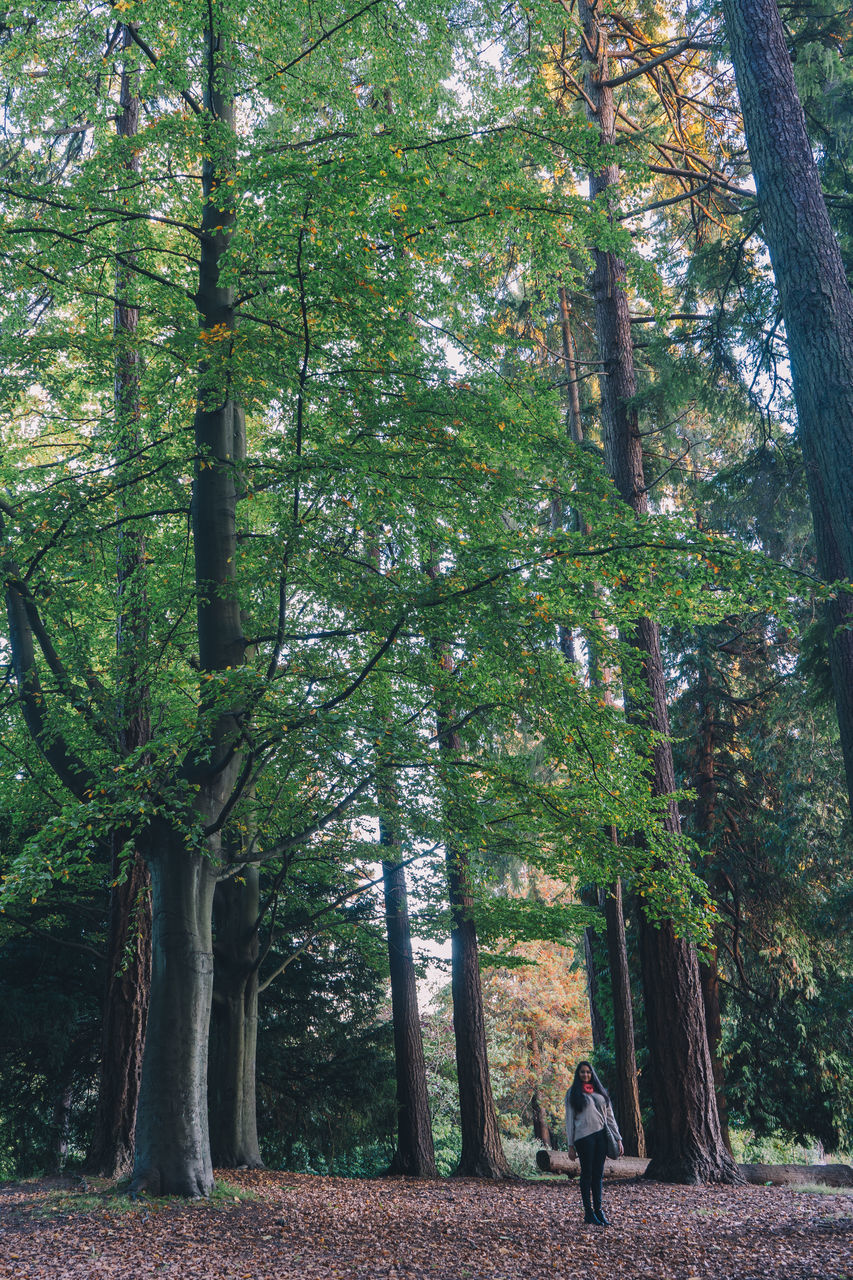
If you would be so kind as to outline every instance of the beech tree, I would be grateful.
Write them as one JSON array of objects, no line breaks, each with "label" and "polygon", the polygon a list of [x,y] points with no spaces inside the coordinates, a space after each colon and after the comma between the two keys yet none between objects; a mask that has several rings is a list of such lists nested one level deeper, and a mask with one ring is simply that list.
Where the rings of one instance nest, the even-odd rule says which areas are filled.
[{"label": "beech tree", "polygon": [[[331,619],[351,581],[350,499],[335,519],[316,463],[331,477],[340,467],[343,442],[309,440],[309,381],[323,365],[330,408],[347,341],[337,325],[337,353],[323,356],[325,309],[343,286],[372,298],[392,279],[375,239],[397,238],[407,206],[397,186],[378,226],[362,183],[360,226],[348,225],[352,244],[315,276],[315,246],[354,199],[346,181],[321,205],[311,149],[335,142],[296,92],[291,116],[289,69],[311,57],[335,69],[332,86],[359,146],[345,162],[357,177],[368,142],[369,180],[388,191],[380,156],[403,157],[353,100],[353,76],[330,51],[328,30],[316,28],[306,53],[301,15],[283,24],[263,53],[272,98],[258,116],[255,153],[243,150],[238,102],[258,91],[258,69],[239,16],[222,6],[204,31],[147,8],[144,33],[129,17],[123,28],[139,56],[141,98],[152,104],[145,129],[110,143],[102,129],[116,108],[113,89],[102,92],[100,17],[68,10],[43,32],[34,32],[22,10],[8,26],[22,38],[8,56],[20,76],[15,118],[22,136],[44,138],[44,118],[57,111],[83,139],[81,164],[46,175],[24,150],[7,169],[3,195],[10,218],[19,297],[11,309],[27,338],[10,365],[17,412],[51,454],[47,479],[19,446],[6,460],[7,613],[18,692],[29,731],[73,801],[44,836],[60,850],[77,850],[81,831],[125,822],[150,871],[153,906],[152,983],[136,1138],[135,1188],[206,1194],[212,1181],[206,1106],[207,1033],[212,995],[212,905],[217,878],[240,869],[227,863],[228,827],[243,825],[250,792],[267,819],[245,861],[277,857],[344,815],[374,781],[351,723],[342,729],[334,713],[354,696],[401,632],[411,602],[394,582],[378,593],[368,572],[357,623],[349,594],[344,628],[314,622],[304,640],[296,621],[313,575],[314,540],[330,540],[338,568],[323,587],[323,612]],[[128,555],[146,563],[128,597],[135,609],[150,599],[152,620],[120,654],[150,681],[144,701],[161,724],[155,740],[114,743],[105,642],[112,623],[103,611],[81,629],[75,594],[84,585],[90,602],[107,588],[112,534],[145,527],[147,538],[123,538]],[[93,422],[105,379],[99,307],[114,297],[102,273],[117,262],[128,319],[114,340],[128,367],[119,396],[125,460],[117,467],[98,430],[73,434],[88,397]],[[352,422],[352,463],[361,474],[386,470],[387,449],[363,453],[363,421],[378,425],[373,352],[351,377],[374,385],[366,419]],[[271,754],[292,759],[296,749],[304,792],[272,810],[259,778]],[[75,353],[82,372],[62,383],[65,367],[48,370],[41,354],[55,346],[76,306],[86,306]],[[246,483],[246,402],[271,406],[267,439],[254,441],[253,488]],[[67,78],[68,50],[54,59],[51,75],[27,81],[29,58],[61,51],[70,31],[75,34],[75,71]],[[332,649],[337,680],[324,659],[287,657],[299,641]],[[36,285],[47,280],[50,304],[33,328],[28,312]],[[284,183],[288,221],[267,222],[264,210],[277,195],[275,182]],[[381,363],[394,366],[394,345],[409,338],[386,321]],[[428,162],[413,173],[398,164],[396,176],[429,195]],[[245,534],[238,528],[238,505],[257,495],[257,516]],[[321,789],[311,780],[316,750],[304,751],[306,729],[324,759]],[[433,40],[433,96],[448,54]],[[371,20],[368,8],[339,18],[338,30]],[[406,43],[396,34],[383,52],[396,67]],[[264,446],[287,482],[262,474]],[[290,248],[285,271],[274,268],[282,236]],[[432,215],[421,197],[417,210],[427,237]],[[392,483],[411,490],[405,458]],[[245,347],[245,326],[271,340]],[[40,507],[50,500],[59,522],[44,524]],[[350,263],[355,252],[366,264],[354,283]],[[198,180],[171,177],[201,162]],[[283,359],[290,379],[268,381]],[[134,348],[146,351],[146,365],[130,366]],[[163,588],[181,581],[183,596],[168,596]],[[240,197],[263,190],[255,206]],[[322,165],[342,163],[334,149]]]}]

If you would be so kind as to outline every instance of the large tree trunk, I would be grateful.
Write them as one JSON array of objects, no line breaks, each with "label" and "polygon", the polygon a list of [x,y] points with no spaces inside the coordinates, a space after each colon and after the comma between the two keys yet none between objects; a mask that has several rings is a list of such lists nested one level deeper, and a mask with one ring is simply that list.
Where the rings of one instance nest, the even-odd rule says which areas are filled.
[{"label": "large tree trunk", "polygon": [[[163,1194],[208,1195],[213,1186],[206,1099],[208,1042],[213,973],[212,910],[215,881],[221,862],[220,824],[240,770],[241,706],[222,706],[221,683],[202,678],[197,739],[181,770],[185,780],[193,786],[199,819],[209,833],[201,854],[188,847],[184,832],[162,829],[149,847],[154,925],[151,1001],[139,1105],[133,1187]],[[204,111],[215,124],[216,153],[203,158],[199,285],[195,298],[203,337],[215,331],[221,341],[200,344],[199,389],[194,425],[195,459],[192,505],[192,524],[197,600],[198,658],[202,673],[226,673],[243,665],[246,648],[236,581],[236,459],[242,456],[242,414],[233,394],[231,359],[236,322],[234,289],[220,282],[235,220],[235,203],[228,180],[236,149],[235,114],[222,38],[211,30],[206,31]]]},{"label": "large tree trunk", "polygon": [[258,1011],[258,964],[259,874],[257,868],[248,867],[217,885],[214,900],[214,984],[208,1081],[208,1103],[212,1160],[215,1167],[228,1168],[246,1167],[255,1169],[263,1167],[258,1141],[256,1099],[256,1058]]},{"label": "large tree trunk", "polygon": [[395,1056],[397,1123],[397,1147],[388,1172],[417,1177],[437,1177],[426,1076],[426,1070],[409,920],[405,870],[402,861],[398,798],[391,769],[384,767],[379,770],[377,786],[385,913],[389,959]]},{"label": "large tree trunk", "polygon": [[[719,1181],[736,1182],[742,1179],[726,1148],[719,1122],[697,956],[693,946],[676,935],[671,922],[650,923],[641,903],[638,912],[640,950],[654,1118],[653,1150],[647,1176],[665,1181],[682,1182]],[[644,672],[651,696],[650,727],[656,735],[654,749],[654,791],[657,796],[672,796],[675,784],[658,628],[650,619],[640,619],[636,644],[644,656]],[[682,833],[676,802],[669,800],[664,828],[675,839]]]},{"label": "large tree trunk", "polygon": [[[100,1081],[93,1139],[87,1158],[87,1168],[100,1176],[114,1178],[127,1176],[133,1165],[136,1118],[150,989],[151,951],[151,909],[149,872],[145,862],[135,854],[124,883],[112,890],[110,898],[110,921],[108,935],[106,996],[102,1020]],[[120,834],[113,840],[112,879],[120,875],[119,857],[121,838]]]},{"label": "large tree trunk", "polygon": [[[800,435],[808,479],[820,570],[826,581],[853,580],[853,300],[827,212],[786,45],[784,31],[775,0],[724,0],[723,7],[766,241],[782,303]],[[853,807],[853,632],[849,628],[853,612],[850,596],[829,607],[830,654],[848,791]]]},{"label": "large tree trunk", "polygon": [[[86,1167],[102,1176],[113,1178],[127,1175],[132,1167],[137,1106],[149,995],[151,952],[151,920],[148,870],[138,852],[131,853],[129,867],[121,866],[122,848],[130,832],[112,833],[106,987],[102,1025],[100,1081],[93,1136]],[[144,675],[149,635],[149,611],[145,539],[137,524],[120,526],[117,549],[118,622],[117,629],[118,746],[125,757],[143,749],[150,739],[150,692]],[[134,257],[132,243],[119,243],[121,254],[116,272],[114,334],[116,341],[115,402],[118,474],[127,473],[140,449],[140,361],[137,339],[139,311],[132,301]],[[128,63],[133,47],[130,29],[125,27],[123,41],[124,57],[116,129],[121,140],[135,138],[139,125],[138,71]],[[139,180],[138,152],[130,148],[123,163],[132,187]],[[117,501],[120,512],[126,506],[125,491],[120,488]]]},{"label": "large tree trunk", "polygon": [[149,854],[152,894],[153,954],[150,1003],[138,1111],[133,1191],[155,1195],[172,1194],[194,1197],[210,1194],[213,1184],[206,1099],[208,1034],[212,985],[212,951],[211,920],[216,871],[209,858],[186,849],[181,834],[167,829],[151,834],[163,841]]},{"label": "large tree trunk", "polygon": [[604,891],[604,908],[614,1016],[614,1040],[615,1074],[611,1090],[626,1155],[644,1157],[646,1152],[638,1089],[632,999],[623,910],[621,882],[618,880]]},{"label": "large tree trunk", "polygon": [[[449,902],[451,913],[451,983],[462,1146],[457,1175],[500,1179],[512,1176],[501,1145],[489,1073],[476,927],[473,917],[474,904],[467,853],[453,818],[452,801],[445,805],[445,857]],[[437,701],[437,724],[439,751],[446,775],[452,774],[454,762],[463,756],[463,744],[454,724],[455,718],[445,689],[439,689]],[[441,676],[452,676],[453,665],[450,653],[446,649],[438,655]]]},{"label": "large tree trunk", "polygon": [[[716,1109],[697,958],[691,945],[676,937],[671,923],[652,924],[640,905],[640,945],[654,1109],[654,1147],[648,1175],[670,1182],[739,1181],[739,1174],[723,1143]],[[602,368],[602,413],[605,456],[609,472],[622,498],[640,516],[647,510],[641,439],[634,400],[636,385],[624,264],[611,254],[595,248],[593,283],[597,337]],[[650,695],[649,726],[655,735],[653,750],[653,786],[657,796],[672,796],[675,785],[658,626],[649,618],[640,618],[632,640],[642,659],[643,677]],[[602,26],[600,1],[578,0],[583,31],[584,86],[590,119],[598,128],[602,144],[611,146],[615,138],[615,110],[612,90],[608,86],[607,38]],[[618,187],[618,167],[610,162],[590,174],[590,199],[615,198]],[[670,800],[665,826],[672,837],[680,836],[680,818],[674,801]]]},{"label": "large tree trunk", "polygon": [[456,1175],[497,1179],[510,1177],[511,1173],[502,1150],[492,1092],[487,1055],[476,929],[471,913],[473,900],[467,887],[467,863],[451,845],[447,851],[447,868],[450,903],[454,924],[451,935],[453,1017],[459,1090],[462,1149]]}]

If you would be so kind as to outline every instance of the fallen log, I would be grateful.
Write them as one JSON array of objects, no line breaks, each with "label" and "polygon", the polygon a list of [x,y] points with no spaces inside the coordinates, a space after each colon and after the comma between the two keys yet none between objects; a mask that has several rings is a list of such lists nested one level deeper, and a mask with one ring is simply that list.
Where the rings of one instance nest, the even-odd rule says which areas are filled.
[{"label": "fallen log", "polygon": [[843,1164],[808,1165],[794,1164],[769,1165],[765,1164],[744,1164],[739,1167],[748,1182],[761,1185],[771,1183],[775,1186],[797,1186],[812,1185],[834,1187],[853,1187],[853,1167]]},{"label": "fallen log", "polygon": [[[853,1167],[845,1164],[810,1165],[788,1164],[779,1165],[759,1164],[744,1164],[739,1166],[746,1182],[757,1185],[853,1187]],[[536,1152],[536,1167],[542,1172],[566,1175],[571,1178],[579,1176],[580,1169],[579,1162],[570,1158],[566,1152],[542,1149]],[[648,1166],[649,1160],[630,1157],[624,1157],[616,1161],[605,1160],[605,1177],[634,1177],[642,1175]]]},{"label": "fallen log", "polygon": [[[580,1172],[579,1162],[570,1158],[566,1152],[541,1149],[536,1154],[537,1168],[542,1172],[565,1174],[569,1177],[578,1177]],[[623,1157],[617,1160],[606,1159],[604,1172],[606,1177],[634,1177],[643,1174],[650,1161],[634,1157]]]}]

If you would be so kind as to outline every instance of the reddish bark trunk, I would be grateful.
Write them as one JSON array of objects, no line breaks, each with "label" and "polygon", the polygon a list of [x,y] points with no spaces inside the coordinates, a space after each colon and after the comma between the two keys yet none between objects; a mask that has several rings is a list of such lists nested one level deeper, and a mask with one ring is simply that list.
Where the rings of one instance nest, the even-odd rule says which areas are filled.
[{"label": "reddish bark trunk", "polygon": [[[739,1181],[738,1172],[722,1141],[715,1103],[697,958],[693,947],[675,936],[671,922],[651,923],[640,906],[640,945],[655,1121],[653,1154],[647,1175],[676,1182]],[[602,416],[606,465],[621,498],[640,516],[647,511],[642,445],[634,400],[636,384],[624,264],[612,254],[595,248],[592,286],[602,375]],[[654,792],[659,796],[672,796],[675,785],[658,626],[649,618],[639,619],[632,640],[642,659],[642,672],[649,694],[648,725],[655,735],[653,750]],[[615,106],[608,80],[607,44],[599,0],[579,0],[579,14],[583,27],[582,56],[585,66],[584,86],[590,119],[598,128],[602,144],[612,145],[615,138]],[[612,161],[590,173],[590,199],[613,201],[618,191],[619,169]],[[665,826],[672,837],[680,836],[680,819],[675,802],[670,799]]]},{"label": "reddish bark trunk", "polygon": [[717,950],[715,946],[709,960],[700,963],[700,978],[702,985],[705,1020],[711,1058],[718,1114],[723,1141],[730,1155],[732,1151],[729,1130],[725,1072],[720,1050],[722,1035],[719,977],[717,958]]},{"label": "reddish bark trunk", "polygon": [[[456,1174],[496,1179],[512,1177],[499,1136],[488,1063],[476,927],[473,917],[473,904],[468,859],[460,833],[455,828],[450,802],[445,809],[445,859],[451,920],[451,982],[462,1141],[462,1151]],[[454,762],[464,754],[461,739],[454,726],[455,717],[445,689],[439,689],[437,700],[437,726],[440,756],[445,765],[444,772],[451,775]],[[451,655],[445,650],[438,656],[441,677],[451,676],[453,668]]]},{"label": "reddish bark trunk", "polygon": [[[606,1042],[606,1028],[601,1006],[600,988],[594,950],[596,937],[595,929],[588,925],[583,932],[584,959],[593,1048],[595,1052]],[[596,907],[600,906],[598,889],[593,886],[585,886],[580,893],[581,901],[588,906]]]},{"label": "reddish bark trunk", "polygon": [[[128,833],[114,832],[112,839],[106,986],[102,1023],[101,1068],[93,1138],[86,1166],[103,1177],[121,1177],[129,1173],[133,1160],[137,1108],[149,997],[151,957],[150,875],[138,852],[132,853],[129,868],[121,867],[120,854]],[[149,633],[145,539],[136,525],[120,527],[117,548],[117,634],[118,746],[125,757],[140,751],[150,741],[150,693],[144,674]],[[137,338],[139,311],[132,301],[134,255],[132,244],[119,244],[121,254],[117,268],[114,332],[116,342],[115,403],[118,471],[125,471],[140,449],[140,365]],[[119,138],[129,140],[137,136],[139,119],[138,72],[127,64],[133,47],[129,28],[125,28],[123,43],[125,61],[120,82],[120,110],[115,121]],[[123,164],[132,184],[139,174],[139,158],[131,148]],[[119,489],[118,510],[124,509],[124,489]]]},{"label": "reddish bark trunk", "polygon": [[629,1156],[645,1157],[646,1149],[640,1106],[636,1062],[632,998],[623,911],[621,882],[618,880],[604,891],[604,908],[614,1016],[614,1041],[615,1075],[611,1091],[623,1140],[625,1154]]},{"label": "reddish bark trunk", "polygon": [[[628,1155],[645,1155],[645,1142],[640,1109],[636,1067],[633,1010],[622,907],[621,884],[617,882],[604,891],[596,890],[596,900],[605,910],[607,947],[614,1013],[614,1045],[616,1074],[613,1091],[626,1151]],[[567,291],[561,287],[559,293],[562,351],[567,383],[567,421],[572,442],[580,445],[584,439],[578,386],[574,339],[571,328],[571,306]],[[583,931],[593,1043],[596,1049],[604,1037],[590,929]],[[613,675],[600,661],[599,648],[593,635],[587,635],[590,683],[599,688],[606,703],[613,705]],[[577,512],[578,529],[590,533],[590,525],[582,513]],[[615,844],[618,840],[618,832],[611,828],[610,837]]]},{"label": "reddish bark trunk", "polygon": [[[87,1169],[104,1177],[113,1178],[124,1177],[130,1172],[133,1162],[137,1111],[150,989],[151,957],[151,912],[149,871],[143,860],[135,854],[123,884],[111,891],[108,939],[106,994],[102,1022],[100,1081],[93,1138],[87,1158]],[[113,879],[120,874],[118,853],[121,840],[120,835],[114,841],[112,864]]]},{"label": "reddish bark trunk", "polygon": [[[723,8],[766,241],[782,303],[800,435],[808,479],[820,571],[826,581],[853,580],[853,300],[821,190],[820,180],[796,87],[781,18],[775,0],[724,0]],[[848,792],[853,806],[853,632],[848,628],[853,617],[853,601],[848,595],[828,608],[831,663]]]},{"label": "reddish bark trunk", "polygon": [[381,771],[377,789],[380,813],[380,841],[383,851],[382,872],[391,987],[395,1058],[397,1116],[397,1147],[389,1169],[391,1173],[419,1177],[437,1177],[426,1076],[426,1070],[409,921],[405,870],[401,862],[401,844],[397,794],[392,775],[387,768]]}]

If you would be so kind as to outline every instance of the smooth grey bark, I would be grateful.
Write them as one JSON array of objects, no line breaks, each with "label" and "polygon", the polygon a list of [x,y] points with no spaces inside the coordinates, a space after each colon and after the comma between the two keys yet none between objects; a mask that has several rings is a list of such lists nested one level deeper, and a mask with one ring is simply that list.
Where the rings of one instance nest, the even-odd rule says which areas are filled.
[{"label": "smooth grey bark", "polygon": [[[639,936],[654,1113],[653,1155],[646,1176],[674,1182],[741,1181],[740,1175],[723,1142],[715,1101],[697,957],[693,947],[675,934],[671,921],[653,923],[639,905]],[[642,445],[635,403],[636,383],[624,265],[614,254],[595,248],[592,285],[599,353],[602,364],[602,418],[606,467],[621,497],[641,517],[647,510]],[[653,790],[660,797],[673,796],[675,784],[658,625],[650,618],[640,618],[631,640],[641,657],[643,679],[649,694],[648,726],[653,732]],[[578,0],[583,33],[581,49],[588,113],[605,147],[615,141],[615,103],[608,82],[607,36],[602,25],[602,0]],[[590,174],[590,199],[612,201],[618,192],[619,166],[607,157]],[[664,822],[665,830],[675,839],[682,833],[677,805],[670,798]]]},{"label": "smooth grey bark", "polygon": [[[212,987],[211,918],[214,886],[221,859],[220,826],[240,771],[241,705],[223,706],[207,676],[241,666],[245,649],[236,587],[235,450],[243,419],[233,395],[230,376],[231,343],[225,340],[236,324],[233,289],[219,282],[236,215],[226,178],[236,150],[234,107],[228,92],[228,70],[220,36],[208,30],[205,37],[206,80],[203,113],[211,129],[211,153],[203,158],[199,285],[195,299],[203,332],[217,328],[216,356],[202,358],[194,430],[194,473],[192,509],[200,680],[200,708],[193,750],[179,769],[180,780],[193,788],[196,816],[205,833],[201,849],[190,840],[184,818],[156,817],[136,837],[151,875],[153,952],[150,1005],[137,1114],[135,1159],[131,1190],[192,1196],[208,1194],[213,1186],[206,1107],[207,1043]],[[40,618],[36,602],[10,554],[6,558],[6,607],[14,675],[24,720],[32,738],[59,779],[79,801],[86,801],[98,785],[81,754],[57,731],[39,674],[39,660],[50,670],[60,697],[75,707],[92,733],[104,735],[100,717],[79,699]],[[123,617],[131,617],[130,594]]]},{"label": "smooth grey bark", "polygon": [[[198,816],[208,834],[201,853],[187,846],[184,831],[162,824],[152,828],[147,853],[152,882],[153,952],[151,999],[137,1122],[137,1143],[132,1188],[161,1194],[208,1195],[213,1186],[206,1090],[209,1028],[213,978],[212,915],[214,887],[222,859],[220,823],[240,772],[241,706],[222,706],[209,681],[202,678],[197,745],[182,767],[182,776],[193,785]],[[223,338],[201,362],[194,427],[195,461],[191,515],[195,569],[199,665],[203,675],[238,668],[244,662],[245,645],[236,580],[237,457],[241,449],[242,415],[231,386],[230,343]],[[227,178],[236,144],[234,103],[229,90],[229,69],[221,37],[209,29],[205,36],[206,79],[203,111],[215,130],[216,152],[203,158],[199,283],[195,299],[202,331],[224,335],[237,330],[234,290],[220,280],[236,218]]]},{"label": "smooth grey bark", "polygon": [[195,1197],[208,1195],[213,1185],[206,1099],[208,1033],[213,975],[211,922],[216,870],[210,859],[176,844],[179,835],[168,827],[153,824],[148,860],[151,876],[153,907],[151,994],[139,1100],[132,1191]]},{"label": "smooth grey bark", "polygon": [[255,1169],[264,1167],[258,1141],[256,1095],[256,1055],[258,1022],[259,898],[259,873],[256,867],[246,866],[240,873],[217,884],[214,899],[214,979],[208,1079],[208,1105],[212,1160],[215,1167],[228,1168],[246,1167]]},{"label": "smooth grey bark", "polygon": [[[805,463],[821,575],[828,581],[853,581],[853,300],[825,204],[776,0],[724,0],[723,9],[763,226],[783,310],[800,437]],[[828,607],[831,664],[848,791],[853,804],[853,596],[843,595]]]},{"label": "smooth grey bark", "polygon": [[[247,788],[248,814],[239,827],[231,825],[222,836],[227,870],[236,870],[218,883],[214,898],[214,985],[210,1037],[208,1103],[212,1157],[215,1168],[263,1168],[258,1136],[256,1083],[260,953],[260,875],[258,867],[243,862],[254,831],[254,799]],[[244,409],[236,400],[233,404],[233,454],[236,501],[245,496],[246,431]],[[255,653],[245,650],[246,660]]]},{"label": "smooth grey bark", "polygon": [[[381,742],[376,764],[376,793],[382,861],[383,893],[392,1005],[392,1025],[394,1038],[397,1144],[388,1173],[417,1177],[437,1177],[420,1014],[408,908],[407,884],[402,852],[402,820],[396,774],[392,763],[382,754]],[[375,529],[368,540],[366,554],[378,572],[381,566],[381,547]],[[385,725],[390,729],[390,717],[385,716]]]}]

